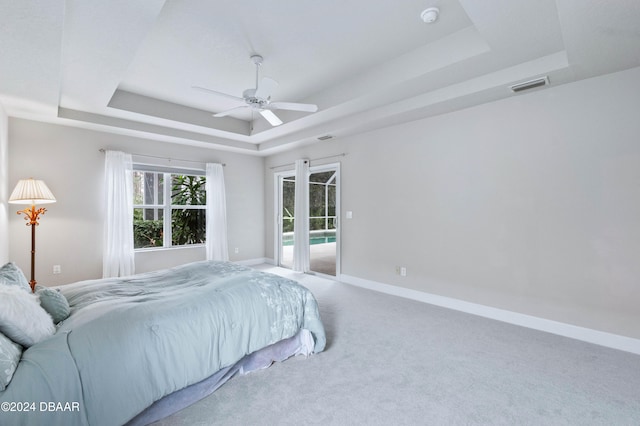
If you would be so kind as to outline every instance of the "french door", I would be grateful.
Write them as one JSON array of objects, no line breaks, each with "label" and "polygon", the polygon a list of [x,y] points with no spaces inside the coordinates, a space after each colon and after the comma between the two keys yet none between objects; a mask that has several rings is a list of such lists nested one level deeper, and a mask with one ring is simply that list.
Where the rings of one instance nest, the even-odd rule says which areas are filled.
[{"label": "french door", "polygon": [[295,239],[293,234],[295,220],[309,220],[309,235],[305,236],[309,241],[310,272],[332,276],[336,276],[339,270],[339,185],[340,181],[339,170],[339,164],[322,165],[309,168],[309,210],[305,215],[295,214],[295,189],[296,181],[293,171],[276,174],[277,213],[276,226],[277,265],[288,268],[292,268]]}]

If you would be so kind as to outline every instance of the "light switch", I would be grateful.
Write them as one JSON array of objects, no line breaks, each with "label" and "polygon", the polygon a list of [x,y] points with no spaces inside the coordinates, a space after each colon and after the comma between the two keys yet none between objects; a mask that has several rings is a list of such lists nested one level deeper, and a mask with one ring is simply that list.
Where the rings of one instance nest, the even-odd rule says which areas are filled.
[{"label": "light switch", "polygon": [[352,219],[353,217],[353,212],[351,211],[346,211],[346,218],[348,219]]}]

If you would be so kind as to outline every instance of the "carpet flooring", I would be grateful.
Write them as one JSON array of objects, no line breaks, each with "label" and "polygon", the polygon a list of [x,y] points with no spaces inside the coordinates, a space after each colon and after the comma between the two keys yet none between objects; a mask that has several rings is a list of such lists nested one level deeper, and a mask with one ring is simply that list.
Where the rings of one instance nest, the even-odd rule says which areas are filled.
[{"label": "carpet flooring", "polygon": [[328,339],[326,351],[308,357],[297,357],[245,376],[236,376],[209,397],[155,424],[162,425],[451,425],[640,425],[640,356],[554,335],[380,293],[312,276],[299,274],[284,269],[260,265],[258,269],[294,278],[312,290],[318,300]]}]

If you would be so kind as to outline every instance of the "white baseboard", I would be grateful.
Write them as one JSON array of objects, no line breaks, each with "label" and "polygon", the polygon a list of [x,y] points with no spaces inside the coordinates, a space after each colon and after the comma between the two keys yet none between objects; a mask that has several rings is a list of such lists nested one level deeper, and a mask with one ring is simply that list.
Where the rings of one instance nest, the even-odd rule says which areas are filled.
[{"label": "white baseboard", "polygon": [[246,266],[253,266],[266,263],[269,264],[274,264],[274,263],[273,259],[263,258],[258,258],[254,259],[250,259],[238,261],[233,262],[235,263]]},{"label": "white baseboard", "polygon": [[423,302],[500,321],[579,340],[640,355],[640,339],[632,338],[573,325],[501,309],[419,291],[372,281],[342,274],[339,278],[341,282],[384,293]]}]

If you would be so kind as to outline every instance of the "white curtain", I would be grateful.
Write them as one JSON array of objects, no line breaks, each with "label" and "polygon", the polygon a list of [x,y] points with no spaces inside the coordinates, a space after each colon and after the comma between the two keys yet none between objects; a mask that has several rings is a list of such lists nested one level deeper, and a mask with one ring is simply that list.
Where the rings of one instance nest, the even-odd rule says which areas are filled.
[{"label": "white curtain", "polygon": [[310,261],[309,246],[309,195],[308,191],[309,181],[309,161],[304,159],[300,159],[295,161],[295,199],[294,214],[295,218],[294,227],[294,249],[293,270],[300,272],[308,272],[310,268],[309,265]]},{"label": "white curtain", "polygon": [[133,220],[133,168],[131,155],[123,152],[115,151],[105,151],[105,180],[106,208],[104,232],[103,271],[103,278],[133,275],[135,270],[134,259]]},{"label": "white curtain", "polygon": [[207,260],[217,260],[226,261],[229,259],[228,252],[225,190],[223,168],[222,164],[206,163],[206,196],[207,200],[206,213],[206,250]]}]

